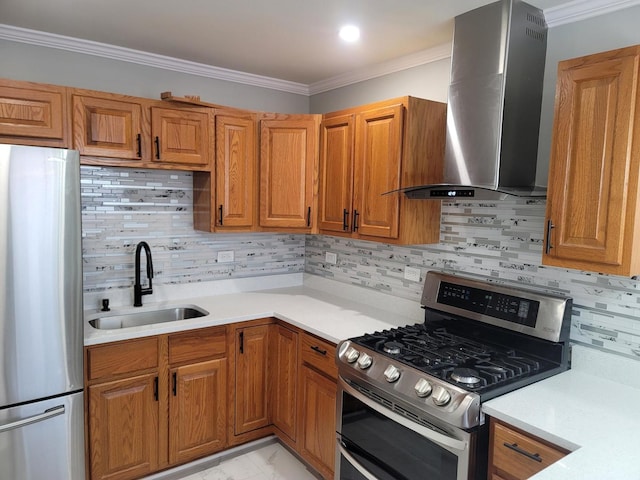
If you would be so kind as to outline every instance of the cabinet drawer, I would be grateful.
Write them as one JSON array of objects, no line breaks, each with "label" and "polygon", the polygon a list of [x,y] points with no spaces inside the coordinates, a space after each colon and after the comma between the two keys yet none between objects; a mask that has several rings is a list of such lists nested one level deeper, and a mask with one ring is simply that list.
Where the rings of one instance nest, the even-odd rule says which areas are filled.
[{"label": "cabinet drawer", "polygon": [[96,346],[87,348],[87,377],[89,381],[104,377],[112,376],[144,370],[158,367],[158,337],[151,337]]},{"label": "cabinet drawer", "polygon": [[169,363],[174,364],[184,362],[191,362],[211,358],[217,356],[224,356],[226,352],[226,344],[225,327],[208,328],[196,330],[169,336]]},{"label": "cabinet drawer", "polygon": [[314,336],[304,333],[302,336],[301,349],[302,347],[302,361],[310,365],[333,378],[337,378],[337,367],[335,361],[335,355],[336,347],[331,343]]},{"label": "cabinet drawer", "polygon": [[524,479],[529,478],[548,466],[554,463],[566,455],[564,451],[559,450],[517,431],[513,430],[502,424],[493,422],[493,468],[506,473],[518,479]]}]

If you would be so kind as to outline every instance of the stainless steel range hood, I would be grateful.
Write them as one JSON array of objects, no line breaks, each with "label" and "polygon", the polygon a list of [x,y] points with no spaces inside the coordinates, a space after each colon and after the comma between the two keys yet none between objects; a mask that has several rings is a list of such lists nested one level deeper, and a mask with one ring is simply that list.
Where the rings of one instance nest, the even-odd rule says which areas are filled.
[{"label": "stainless steel range hood", "polygon": [[502,0],[466,13],[455,18],[451,74],[448,101],[446,153],[442,184],[411,187],[402,189],[409,198],[441,199],[455,197],[470,199],[501,199],[510,195],[540,197],[546,196],[546,187],[535,187],[540,114],[546,49],[547,30],[543,12],[537,8],[518,0]]}]

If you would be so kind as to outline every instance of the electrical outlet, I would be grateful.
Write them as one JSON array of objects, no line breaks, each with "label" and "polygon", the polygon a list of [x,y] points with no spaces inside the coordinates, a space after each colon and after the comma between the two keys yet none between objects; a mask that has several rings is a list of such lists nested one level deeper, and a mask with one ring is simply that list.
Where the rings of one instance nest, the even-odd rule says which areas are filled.
[{"label": "electrical outlet", "polygon": [[404,273],[404,279],[412,281],[419,282],[420,280],[420,269],[414,268],[407,266],[405,266]]},{"label": "electrical outlet", "polygon": [[335,253],[330,252],[326,252],[325,257],[326,262],[332,264],[337,264],[337,254]]},{"label": "electrical outlet", "polygon": [[217,255],[217,262],[220,263],[224,263],[233,262],[234,260],[234,251],[219,251]]}]

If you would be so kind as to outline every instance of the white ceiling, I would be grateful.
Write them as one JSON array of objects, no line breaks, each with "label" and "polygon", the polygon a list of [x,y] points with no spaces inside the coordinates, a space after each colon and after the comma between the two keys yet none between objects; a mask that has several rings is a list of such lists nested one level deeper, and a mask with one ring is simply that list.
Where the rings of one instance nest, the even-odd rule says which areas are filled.
[{"label": "white ceiling", "polygon": [[[198,63],[308,85],[448,44],[452,39],[453,17],[494,0],[225,0],[186,0],[182,2],[165,0],[0,0],[0,23],[6,25],[98,42]],[[360,26],[362,34],[359,43],[348,45],[340,41],[337,34],[340,25],[352,22]],[[568,4],[566,0],[528,0],[546,12]],[[595,0],[576,0],[569,4],[593,4]],[[605,4],[614,2],[598,0]]]}]

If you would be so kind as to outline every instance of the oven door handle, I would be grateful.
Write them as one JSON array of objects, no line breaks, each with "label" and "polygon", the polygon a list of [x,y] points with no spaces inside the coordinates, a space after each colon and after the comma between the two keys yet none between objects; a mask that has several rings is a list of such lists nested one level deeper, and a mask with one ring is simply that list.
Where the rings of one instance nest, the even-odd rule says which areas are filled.
[{"label": "oven door handle", "polygon": [[364,404],[382,415],[428,439],[455,451],[464,452],[468,450],[468,442],[452,438],[423,426],[412,421],[371,400],[352,387],[340,377],[339,382],[342,389]]},{"label": "oven door handle", "polygon": [[339,452],[366,480],[380,480],[372,474],[364,467],[346,450],[342,444],[338,440],[338,446]]}]

